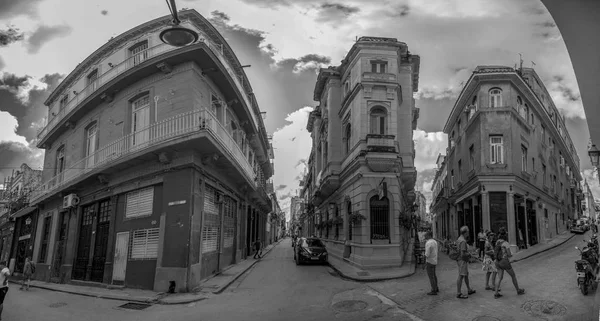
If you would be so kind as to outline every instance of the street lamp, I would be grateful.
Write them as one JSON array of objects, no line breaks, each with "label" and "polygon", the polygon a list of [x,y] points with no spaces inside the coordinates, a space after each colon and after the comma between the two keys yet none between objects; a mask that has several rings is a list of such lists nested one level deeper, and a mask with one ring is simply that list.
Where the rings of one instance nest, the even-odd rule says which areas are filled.
[{"label": "street lamp", "polygon": [[181,22],[178,17],[175,0],[166,0],[170,10],[173,17],[172,23],[173,27],[163,30],[160,34],[160,38],[163,43],[173,46],[178,47],[182,47],[193,43],[197,41],[199,36],[196,32],[190,29],[178,26]]},{"label": "street lamp", "polygon": [[588,154],[590,157],[591,162],[594,167],[598,167],[599,163],[600,154],[600,150],[597,148],[595,144],[588,150]]}]

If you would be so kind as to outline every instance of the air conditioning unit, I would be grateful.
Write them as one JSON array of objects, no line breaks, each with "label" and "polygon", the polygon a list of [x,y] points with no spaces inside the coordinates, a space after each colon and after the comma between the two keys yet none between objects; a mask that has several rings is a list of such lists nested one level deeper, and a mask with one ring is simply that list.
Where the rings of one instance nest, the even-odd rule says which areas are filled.
[{"label": "air conditioning unit", "polygon": [[63,208],[69,208],[77,206],[80,202],[79,196],[78,198],[76,194],[69,194],[63,198]]}]

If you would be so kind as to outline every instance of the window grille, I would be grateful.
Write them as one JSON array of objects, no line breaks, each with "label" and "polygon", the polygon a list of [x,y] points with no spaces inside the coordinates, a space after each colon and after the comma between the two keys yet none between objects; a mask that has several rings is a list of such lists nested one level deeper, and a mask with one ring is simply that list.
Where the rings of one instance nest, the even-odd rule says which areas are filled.
[{"label": "window grille", "polygon": [[150,229],[146,229],[138,230],[133,231],[130,246],[129,257],[131,260],[135,260],[156,259],[158,255],[159,235],[159,228],[154,228]]},{"label": "window grille", "polygon": [[380,200],[378,194],[370,198],[370,210],[371,232],[371,239],[390,239],[389,211],[389,201],[387,197],[385,197]]},{"label": "window grille", "polygon": [[152,215],[153,209],[154,189],[153,187],[148,187],[127,193],[126,198],[126,205],[125,218],[132,218],[143,217]]}]

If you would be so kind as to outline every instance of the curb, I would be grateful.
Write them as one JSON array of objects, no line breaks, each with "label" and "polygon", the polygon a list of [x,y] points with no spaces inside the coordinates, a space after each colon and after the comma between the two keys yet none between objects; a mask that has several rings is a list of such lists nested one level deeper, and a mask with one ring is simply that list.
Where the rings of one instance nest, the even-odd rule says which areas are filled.
[{"label": "curb", "polygon": [[[240,277],[244,274],[256,264],[261,260],[259,259],[260,260],[256,260],[250,264],[247,268],[243,270],[235,276],[229,281],[226,284],[212,292],[214,294],[219,294],[221,293],[234,282]],[[273,243],[273,246],[267,251],[263,254],[263,258],[274,248],[283,240],[281,239],[275,243]]]},{"label": "curb", "polygon": [[411,276],[415,274],[417,270],[415,264],[415,267],[413,271],[408,273],[404,275],[393,277],[389,277],[373,279],[362,279],[350,276],[347,275],[343,273],[333,265],[328,262],[328,266],[332,268],[335,272],[343,278],[346,279],[358,282],[365,283],[379,282],[389,280],[393,280],[406,278]]},{"label": "curb", "polygon": [[[35,285],[31,284],[30,287],[34,288],[38,288],[51,291],[71,294],[103,299],[107,299],[119,301],[133,302],[144,303],[156,303],[160,300],[156,298],[149,300],[145,300],[134,298],[135,297],[130,298],[126,298],[108,295],[97,294],[93,294],[84,292],[80,292],[54,288],[41,285]],[[8,282],[13,284],[20,285],[20,283],[13,281]]]},{"label": "curb", "polygon": [[570,236],[563,241],[545,249],[527,256],[520,259],[511,261],[511,263],[515,263],[529,258],[538,254],[543,253],[564,244],[565,243],[570,240],[577,235],[572,233],[571,236]]}]

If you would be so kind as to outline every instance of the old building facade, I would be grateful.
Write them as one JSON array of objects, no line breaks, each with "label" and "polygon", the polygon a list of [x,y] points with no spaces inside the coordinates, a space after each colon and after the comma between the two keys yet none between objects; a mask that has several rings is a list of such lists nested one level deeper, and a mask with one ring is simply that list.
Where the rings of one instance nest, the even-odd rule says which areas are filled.
[{"label": "old building facade", "polygon": [[438,205],[438,231],[441,220],[444,233],[456,239],[459,227],[465,225],[471,227],[471,241],[480,228],[496,231],[506,226],[509,236],[509,242],[514,250],[547,241],[565,230],[567,219],[575,217],[581,212],[580,162],[562,117],[533,68],[516,69],[500,66],[478,66],[463,88],[443,129],[448,136],[448,146],[446,159],[448,211],[440,212],[444,205]]},{"label": "old building facade", "polygon": [[360,37],[352,47],[340,66],[320,70],[314,92],[314,99],[320,104],[310,113],[307,129],[311,134],[313,143],[308,162],[308,173],[304,180],[303,194],[307,200],[307,214],[314,224],[317,233],[325,242],[330,254],[362,268],[372,268],[402,265],[405,259],[409,259],[410,239],[407,232],[400,224],[400,219],[409,215],[415,198],[414,191],[416,172],[414,165],[414,148],[412,132],[416,127],[418,112],[414,105],[413,93],[418,90],[419,56],[410,54],[406,44],[392,38]]},{"label": "old building facade", "polygon": [[182,47],[172,47],[159,41],[159,33],[169,27],[171,16],[162,17],[136,27],[112,39],[79,64],[47,99],[49,122],[38,135],[39,147],[46,149],[42,186],[32,194],[31,202],[40,208],[33,257],[38,262],[37,279],[54,282],[92,282],[166,291],[170,281],[176,281],[176,291],[191,291],[200,281],[245,258],[250,252],[251,242],[257,238],[267,239],[268,213],[272,210],[266,182],[272,175],[270,146],[259,108],[241,64],[225,40],[211,24],[195,10],[182,10],[179,15],[183,26],[199,33],[198,42]]},{"label": "old building facade", "polygon": [[597,219],[598,212],[596,212],[595,199],[591,189],[588,182],[584,179],[583,184],[582,182],[583,187],[582,214],[584,217],[588,217],[593,219]]}]

